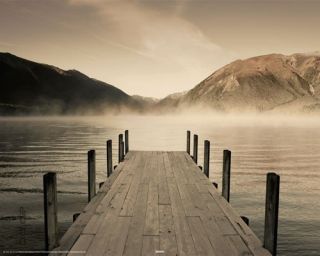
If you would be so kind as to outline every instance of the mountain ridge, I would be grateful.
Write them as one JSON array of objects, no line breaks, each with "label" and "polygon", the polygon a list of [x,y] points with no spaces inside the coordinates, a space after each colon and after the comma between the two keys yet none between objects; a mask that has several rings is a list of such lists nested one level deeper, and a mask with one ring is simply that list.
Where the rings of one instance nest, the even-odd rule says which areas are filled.
[{"label": "mountain ridge", "polygon": [[[183,96],[177,99],[177,107],[181,109],[191,107],[204,107],[219,111],[253,111],[258,112],[273,111],[279,107],[284,111],[284,105],[296,103],[300,106],[290,107],[292,111],[307,111],[314,104],[318,104],[320,96],[320,55],[313,55],[295,54],[287,56],[280,54],[268,54],[254,57],[243,60],[236,60],[217,70],[190,90]],[[302,99],[305,99],[304,103]]]},{"label": "mountain ridge", "polygon": [[21,58],[9,53],[0,53],[0,71],[1,79],[0,114],[32,113],[37,114],[92,114],[132,112],[139,113],[168,113],[184,111],[191,108],[200,110],[204,108],[221,112],[244,112],[248,111],[261,112],[271,112],[275,111],[288,112],[320,112],[320,53],[314,53],[304,54],[298,53],[290,55],[276,54],[263,55],[241,60],[236,60],[218,69],[190,90],[171,94],[162,99],[158,99],[136,95],[131,96],[114,86],[87,76],[76,70],[64,70],[51,65],[38,63]]},{"label": "mountain ridge", "polygon": [[107,83],[91,78],[76,70],[64,70],[51,65],[39,63],[25,59],[19,57],[9,53],[0,53],[0,70],[1,82],[0,109],[3,109],[2,114],[6,114],[7,108],[2,106],[9,106],[14,109],[15,105],[18,113],[23,107],[26,111],[22,113],[29,112],[35,114],[69,114],[92,113],[102,113],[107,109],[111,112],[118,112],[122,109],[133,109],[139,111],[142,107],[141,102],[136,100],[121,90]]}]

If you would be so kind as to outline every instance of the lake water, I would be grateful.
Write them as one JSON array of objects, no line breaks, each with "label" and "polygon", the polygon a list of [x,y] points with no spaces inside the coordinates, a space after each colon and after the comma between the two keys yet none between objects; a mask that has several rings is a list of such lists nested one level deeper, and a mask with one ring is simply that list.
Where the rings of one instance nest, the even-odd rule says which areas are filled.
[{"label": "lake water", "polygon": [[220,116],[212,117],[208,115],[200,117],[192,116],[187,117],[179,116],[166,117],[162,116],[83,117],[79,118],[66,117],[60,118],[0,118],[0,253],[4,250],[40,250],[44,248],[42,176],[46,171],[56,171],[58,175],[58,218],[61,235],[72,224],[72,214],[80,211],[85,206],[87,199],[87,150],[96,149],[97,157],[97,182],[105,181],[106,177],[106,158],[105,141],[110,138],[113,140],[114,162],[117,162],[117,135],[125,129],[130,129],[130,150],[185,150],[186,133],[188,129],[199,134],[199,164],[203,163],[203,139],[210,139],[212,149],[210,178],[221,185],[222,153],[223,149],[231,149],[232,156],[231,204],[240,214],[249,217],[251,227],[261,240],[263,236],[266,172],[274,171],[281,175],[278,255],[320,255],[320,123],[311,118],[275,117],[256,117]]}]

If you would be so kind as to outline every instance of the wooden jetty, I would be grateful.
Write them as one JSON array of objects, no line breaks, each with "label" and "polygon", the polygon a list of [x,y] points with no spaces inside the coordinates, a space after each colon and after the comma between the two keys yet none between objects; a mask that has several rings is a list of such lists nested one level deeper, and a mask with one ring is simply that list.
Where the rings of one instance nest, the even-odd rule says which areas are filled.
[{"label": "wooden jetty", "polygon": [[[268,224],[273,230],[267,229],[269,245],[267,249],[244,221],[228,202],[209,181],[209,148],[204,149],[207,155],[204,162],[206,173],[202,172],[189,153],[180,151],[170,152],[148,151],[128,151],[123,148],[125,144],[121,136],[119,146],[120,162],[94,196],[95,188],[89,180],[89,202],[59,242],[54,240],[57,236],[51,231],[51,244],[55,248],[51,255],[108,255],[112,256],[123,255],[130,256],[141,255],[145,256],[154,255],[178,256],[191,255],[229,256],[238,255],[275,255],[275,251],[270,250],[276,243],[273,225],[274,217],[277,213],[274,207],[270,208],[273,212],[265,211]],[[90,170],[93,165],[93,152],[89,151],[88,160],[88,178],[92,177]],[[226,177],[230,177],[230,160],[226,157],[231,153],[225,152],[224,161],[227,165],[223,167],[228,171]],[[229,200],[229,192],[225,185],[222,192]],[[275,197],[270,191],[269,198]],[[187,151],[190,152],[190,145],[187,145]],[[190,132],[187,138],[190,144]],[[205,142],[208,148],[211,143]],[[56,227],[52,226],[52,230],[56,231]],[[228,180],[223,182],[228,185]],[[270,205],[269,200],[266,204]]]}]

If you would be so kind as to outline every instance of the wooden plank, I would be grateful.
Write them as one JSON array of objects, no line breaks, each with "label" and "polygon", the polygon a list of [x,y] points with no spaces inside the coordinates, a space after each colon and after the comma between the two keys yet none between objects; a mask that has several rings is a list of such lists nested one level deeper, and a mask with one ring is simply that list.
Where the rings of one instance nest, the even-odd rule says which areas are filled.
[{"label": "wooden plank", "polygon": [[249,255],[270,256],[252,231],[243,221],[230,205],[219,193],[191,159],[187,152],[137,152],[131,151],[125,157],[125,161],[121,162],[115,171],[101,188],[72,226],[73,231],[63,239],[70,237],[70,241],[65,242],[57,249],[62,250],[68,246],[73,250],[83,248],[88,251],[86,255],[170,255],[213,255],[222,256]]},{"label": "wooden plank", "polygon": [[163,158],[165,171],[166,173],[166,177],[174,177],[174,176],[171,166],[168,154],[168,152],[165,152]]},{"label": "wooden plank", "polygon": [[216,255],[219,256],[226,256],[224,255],[232,256],[237,255],[232,248],[230,241],[225,238],[225,237],[220,230],[214,217],[201,216],[200,218],[201,218],[203,225],[204,229],[205,229],[211,244],[214,249]]},{"label": "wooden plank", "polygon": [[231,223],[227,217],[223,216],[224,217],[215,217],[217,223],[219,227],[219,228],[223,235],[236,235],[237,233],[237,232],[234,227]]},{"label": "wooden plank", "polygon": [[[223,212],[219,208],[219,207],[210,196],[209,193],[205,194],[202,194],[197,190],[196,185],[189,184],[191,185],[186,185],[191,198],[194,204],[196,209],[198,209],[200,218],[203,224],[204,229],[211,244],[214,249],[216,255],[222,256],[225,255],[233,255],[233,250],[231,250],[231,243],[228,243],[224,237],[225,234],[234,234],[235,231],[232,226],[227,219],[223,219],[221,224],[223,229],[219,228],[218,221],[220,222],[220,219],[213,217],[216,216],[222,218],[226,218],[222,216]],[[207,195],[210,199],[210,205],[204,196]]]},{"label": "wooden plank", "polygon": [[96,213],[92,215],[88,223],[85,227],[83,231],[82,230],[82,234],[96,234],[97,231],[101,224],[100,222],[101,214]]},{"label": "wooden plank", "polygon": [[249,256],[253,255],[249,250],[245,243],[242,239],[240,235],[229,235],[225,238],[229,240],[232,246],[234,251],[234,255]]},{"label": "wooden plank", "polygon": [[[214,218],[214,213],[221,218],[225,218],[226,217],[221,217],[222,211],[219,211],[219,206],[216,204],[211,202],[210,207],[215,210],[211,212],[208,206],[207,201],[204,200],[204,194],[200,194],[195,185],[189,184],[191,185],[186,185],[192,201],[199,213],[200,218],[203,224],[204,231],[201,229],[202,236],[206,236],[214,249],[216,255],[232,255],[233,250],[231,250],[231,243],[228,243],[224,237],[225,234],[235,234],[235,231],[232,226],[228,219],[222,219]],[[208,251],[207,244],[206,247],[205,253],[202,251],[205,249],[199,249],[198,255],[199,254],[207,255]],[[204,246],[206,245],[201,243],[197,246]],[[196,232],[200,232],[200,230],[196,230]],[[196,237],[200,234],[196,233]],[[207,195],[210,197],[209,192]],[[221,224],[222,228],[219,228]],[[188,220],[192,218],[190,217]],[[216,224],[219,223],[219,225]]]},{"label": "wooden plank", "polygon": [[160,251],[164,251],[164,255],[169,256],[176,256],[178,251],[177,246],[176,237],[174,227],[172,212],[171,207],[170,205],[159,205],[160,230]]},{"label": "wooden plank", "polygon": [[103,252],[107,251],[109,244],[110,239],[116,235],[119,229],[120,230],[123,223],[122,222],[127,217],[119,217],[118,215],[121,209],[121,205],[122,205],[129,186],[126,184],[122,184],[120,191],[109,204],[106,211],[107,212],[106,216],[101,220],[99,228],[95,236],[95,238],[88,249],[87,255],[99,255]]},{"label": "wooden plank", "polygon": [[[187,186],[191,185],[189,183],[188,181],[188,184],[184,184],[180,183],[180,179],[178,178],[176,181],[178,188],[185,213],[186,216],[201,216],[198,214],[200,214],[198,209],[193,201],[191,196],[188,192]],[[188,176],[186,175],[185,175],[186,177]],[[177,166],[176,168],[178,168]]]},{"label": "wooden plank", "polygon": [[146,171],[143,172],[141,177],[141,181],[140,182],[144,184],[149,184],[150,179],[151,175],[150,173],[152,169],[152,161],[153,159],[152,152],[143,152],[145,158],[147,159],[146,164]]},{"label": "wooden plank", "polygon": [[165,177],[165,180],[160,182],[159,185],[159,205],[170,205],[170,200],[168,187],[167,182]]},{"label": "wooden plank", "polygon": [[142,251],[141,255],[144,256],[158,256],[157,251],[159,251],[159,236],[143,236],[143,244]]},{"label": "wooden plank", "polygon": [[[218,204],[217,204],[208,191],[208,186],[207,188],[207,193],[201,193],[201,196],[208,208],[208,212],[209,212],[211,216],[216,217],[220,217],[225,216],[225,214]],[[209,186],[212,186],[210,183]]]},{"label": "wooden plank", "polygon": [[170,165],[172,169],[172,171],[176,180],[179,181],[180,184],[188,184],[188,182],[187,178],[183,173],[180,168],[179,164],[180,164],[178,159],[175,156],[175,152],[169,152],[168,155],[170,163]]},{"label": "wooden plank", "polygon": [[179,256],[190,255],[196,255],[196,254],[193,241],[189,227],[182,204],[179,192],[177,186],[174,182],[168,182],[169,192],[172,208],[172,212],[175,231],[178,251]]},{"label": "wooden plank", "polygon": [[193,172],[194,176],[197,180],[202,180],[207,182],[208,180],[208,179],[203,172],[200,171],[198,167],[194,162],[192,158],[188,154],[184,152],[179,152],[184,156],[184,160],[183,162],[188,168],[190,170]]},{"label": "wooden plank", "polygon": [[123,256],[140,255],[140,253],[141,255],[143,238],[144,224],[146,213],[147,208],[148,192],[149,186],[146,184],[141,184],[138,192],[137,199],[136,203],[134,207],[133,217],[131,219],[129,230],[124,252]]},{"label": "wooden plank", "polygon": [[[128,163],[136,160],[137,154],[132,153],[134,152],[129,152],[127,156],[127,162],[125,163],[123,162],[117,165],[117,166],[113,171],[112,175],[106,179],[106,180],[102,186],[99,189],[98,193],[101,192],[108,192],[120,173],[127,169],[130,165],[128,167]],[[87,204],[88,208],[91,208],[90,204]]]},{"label": "wooden plank", "polygon": [[140,157],[138,161],[137,162],[137,167],[133,167],[134,171],[133,172],[133,180],[128,193],[125,200],[120,213],[120,216],[133,216],[133,212],[134,206],[136,201],[139,188],[140,185],[141,175],[145,170],[144,170],[146,166],[145,158]]},{"label": "wooden plank", "polygon": [[82,236],[81,234],[77,241],[72,248],[72,249],[68,254],[68,256],[72,256],[76,255],[77,256],[81,256],[85,255],[86,252],[92,241],[94,237],[94,235],[84,234]]},{"label": "wooden plank", "polygon": [[212,247],[205,230],[199,217],[187,217],[188,223],[189,224],[192,236],[196,250],[196,255],[201,255],[214,256],[216,255]]},{"label": "wooden plank", "polygon": [[236,231],[242,238],[250,249],[254,255],[264,255],[266,254],[266,250],[262,248],[262,244],[261,242],[256,236],[253,232],[244,222],[239,215],[224,198],[219,195],[217,197],[217,193],[214,188],[210,188],[210,193],[212,197],[213,197],[220,207],[220,208],[224,213],[226,218],[228,218],[230,222]]},{"label": "wooden plank", "polygon": [[[262,245],[261,242],[247,225],[243,221],[240,217],[238,213],[235,212],[230,205],[230,204],[225,201],[219,194],[216,188],[215,188],[210,184],[209,180],[205,179],[203,184],[207,183],[207,187],[210,194],[210,197],[206,194],[204,186],[201,191],[205,193],[201,196],[206,197],[206,200],[211,213],[213,211],[213,215],[217,217],[226,216],[231,224],[238,233],[241,234],[242,239],[244,239],[248,245],[248,246],[252,252],[257,253],[257,255],[264,255],[266,250],[261,249]],[[185,155],[188,163],[194,166],[193,170],[196,170],[196,166],[191,159],[186,153]],[[194,171],[197,175],[204,176],[201,172]],[[196,183],[196,186],[202,186],[204,185],[198,185],[202,183]],[[218,203],[219,208],[216,207],[215,202]],[[225,224],[224,228],[226,229],[226,224],[222,223],[221,225]],[[231,231],[229,228],[229,232]]]},{"label": "wooden plank", "polygon": [[209,209],[205,201],[199,192],[195,184],[187,184],[186,186],[185,184],[186,192],[187,194],[188,192],[190,203],[193,208],[194,216],[196,216],[207,215],[209,210]]},{"label": "wooden plank", "polygon": [[[181,177],[184,177],[185,181],[181,184],[194,184],[196,181],[196,177],[194,173],[194,170],[190,168],[190,166],[186,163],[185,159],[186,160],[183,154],[185,154],[185,152],[174,152],[173,155],[176,163],[175,168],[175,173],[176,171],[179,175],[180,179],[176,181],[178,181],[178,183],[182,183],[180,181]],[[201,169],[197,168],[197,172],[200,172],[200,170]]]},{"label": "wooden plank", "polygon": [[160,182],[161,176],[163,176],[165,172],[164,173],[163,158],[163,152],[153,152],[153,166],[151,167],[152,169],[150,173],[152,178],[151,181],[152,182],[158,186]]},{"label": "wooden plank", "polygon": [[147,208],[145,224],[144,229],[144,235],[159,235],[159,211],[158,206],[159,208],[158,201],[158,187],[155,183],[151,182],[150,181],[149,186]]},{"label": "wooden plank", "polygon": [[130,217],[117,217],[115,222],[116,224],[111,226],[110,225],[109,229],[113,229],[109,237],[108,241],[109,242],[105,244],[105,250],[103,255],[114,256],[122,256],[123,254],[124,249],[127,237],[129,226],[131,219]]},{"label": "wooden plank", "polygon": [[[127,178],[125,183],[121,183],[116,186],[113,186],[109,192],[106,197],[108,197],[111,191],[113,195],[110,201],[106,202],[103,202],[104,206],[104,211],[102,207],[100,212],[106,212],[100,216],[100,225],[95,236],[95,238],[89,248],[87,254],[90,255],[98,255],[105,251],[106,247],[110,238],[116,235],[113,233],[116,228],[121,229],[122,223],[125,217],[120,217],[118,216],[120,212],[127,193],[131,184],[130,181],[132,178],[129,180],[127,174]],[[97,208],[101,206],[100,204]],[[121,176],[125,176],[125,174]]]},{"label": "wooden plank", "polygon": [[197,210],[194,206],[191,201],[191,199],[186,189],[186,184],[190,184],[190,183],[194,182],[194,180],[192,176],[188,175],[190,173],[185,167],[184,171],[183,171],[185,159],[181,154],[180,152],[172,152],[170,158],[172,162],[171,163],[171,164],[175,178],[176,183],[179,193],[182,204],[185,214],[185,216],[199,216],[199,214]]},{"label": "wooden plank", "polygon": [[158,166],[159,178],[159,183],[158,187],[159,193],[159,205],[168,205],[170,204],[170,200],[169,193],[166,176],[167,173],[166,168],[164,161],[164,158],[166,154],[164,151],[163,153],[161,153]]},{"label": "wooden plank", "polygon": [[188,184],[195,184],[201,182],[205,180],[207,183],[208,179],[207,178],[194,162],[189,155],[184,152],[177,152],[176,155],[176,157],[180,159],[180,168],[182,169],[182,173],[186,176],[188,180]]},{"label": "wooden plank", "polygon": [[[96,212],[99,213],[103,213],[110,202],[115,195],[116,195],[118,186],[121,184],[131,184],[132,178],[132,173],[134,169],[134,165],[135,166],[139,163],[139,159],[137,155],[123,167],[124,171],[121,172],[118,179],[114,182],[112,186],[106,195],[101,201],[97,207],[96,208]],[[101,188],[104,188],[105,184],[104,186]],[[111,179],[113,176],[112,174]],[[119,164],[120,165],[124,163]]]}]

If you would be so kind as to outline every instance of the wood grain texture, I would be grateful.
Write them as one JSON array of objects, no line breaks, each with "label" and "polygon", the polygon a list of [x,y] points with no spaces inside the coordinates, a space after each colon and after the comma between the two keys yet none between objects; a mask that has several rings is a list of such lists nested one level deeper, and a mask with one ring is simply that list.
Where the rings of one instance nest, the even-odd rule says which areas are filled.
[{"label": "wood grain texture", "polygon": [[64,236],[62,246],[56,249],[79,249],[87,251],[84,255],[166,255],[170,256],[199,255],[257,255],[266,256],[270,254],[232,207],[218,192],[203,173],[199,169],[187,152],[164,152],[130,151],[119,165],[115,171],[100,189],[96,195],[71,227],[72,232]]}]

